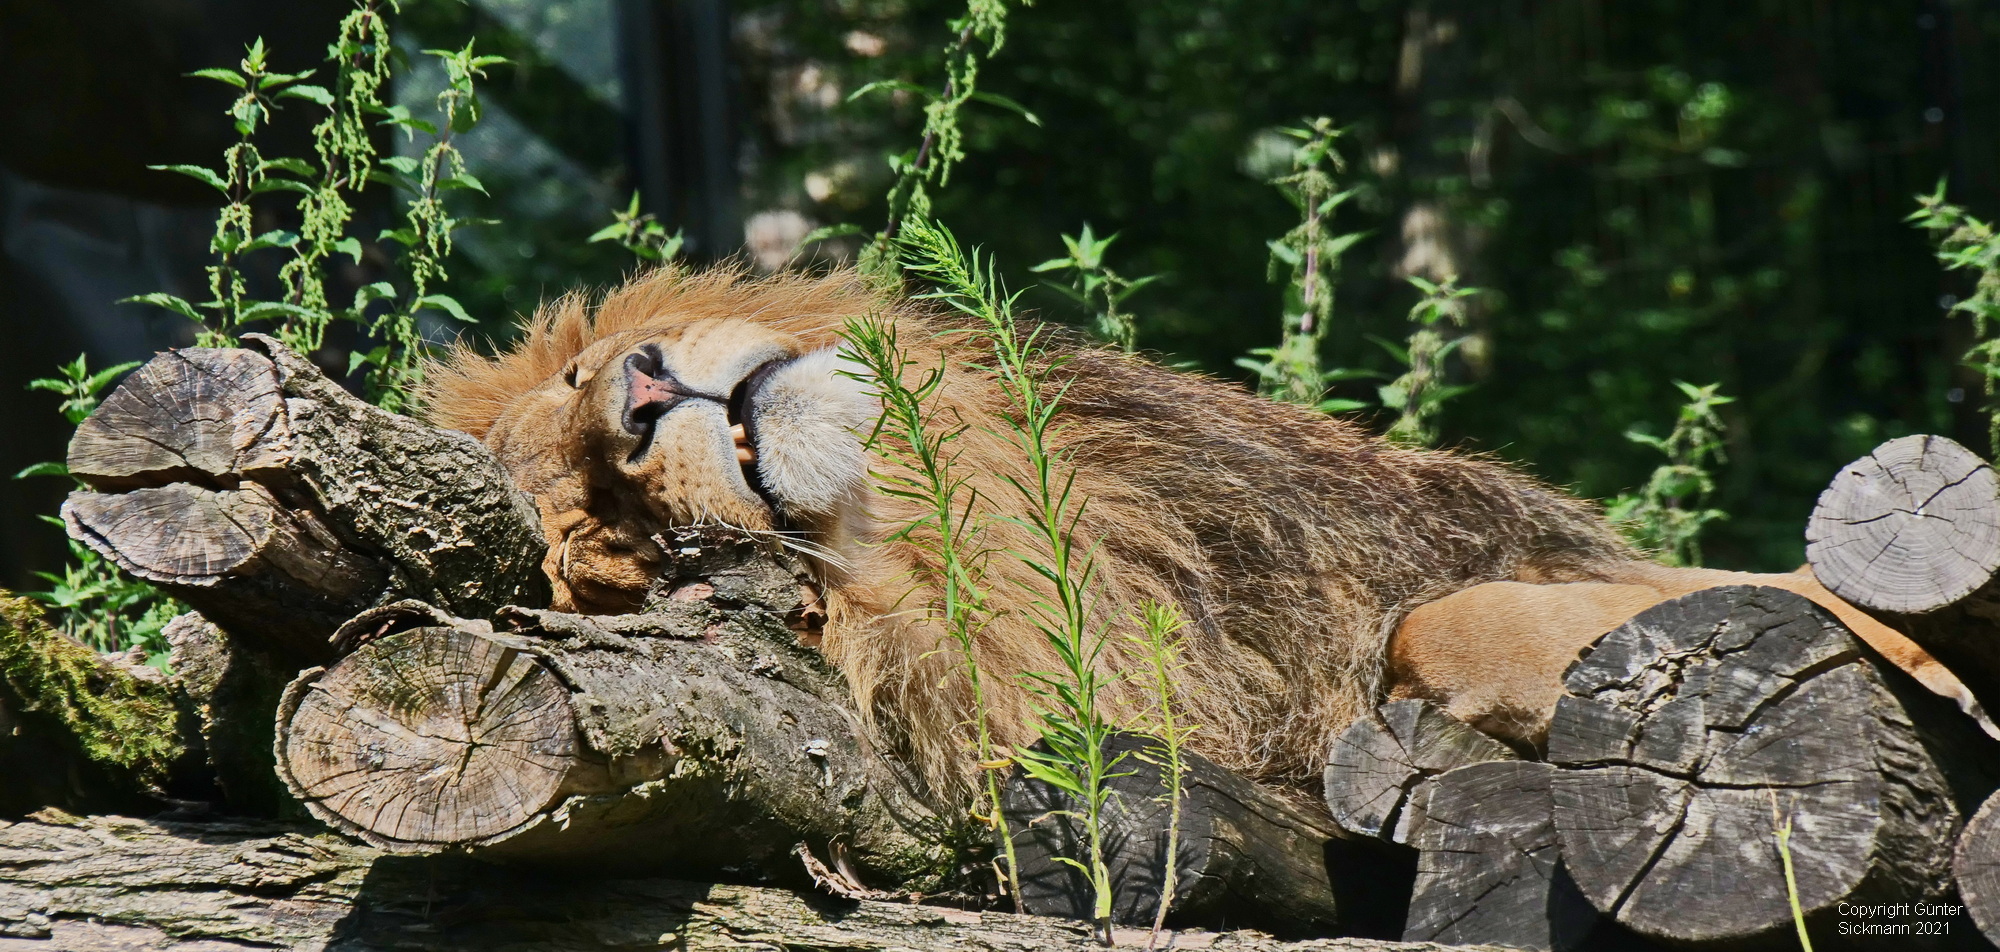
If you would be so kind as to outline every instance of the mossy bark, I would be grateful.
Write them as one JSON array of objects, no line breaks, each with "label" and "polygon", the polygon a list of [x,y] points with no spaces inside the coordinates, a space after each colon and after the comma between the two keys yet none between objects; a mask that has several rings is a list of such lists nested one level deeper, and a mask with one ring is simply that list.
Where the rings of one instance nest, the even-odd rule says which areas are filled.
[{"label": "mossy bark", "polygon": [[166,680],[141,677],[49,627],[33,601],[0,593],[0,729],[0,812],[15,813],[48,804],[100,807],[129,804],[166,787],[189,752],[181,731],[183,717]]}]

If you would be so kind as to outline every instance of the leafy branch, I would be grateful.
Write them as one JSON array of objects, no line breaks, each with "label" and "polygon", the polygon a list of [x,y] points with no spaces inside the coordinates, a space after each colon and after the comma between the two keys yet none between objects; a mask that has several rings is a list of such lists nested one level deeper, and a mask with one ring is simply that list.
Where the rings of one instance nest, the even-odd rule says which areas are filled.
[{"label": "leafy branch", "polygon": [[1726,428],[1715,409],[1735,399],[1718,394],[1720,383],[1699,387],[1676,380],[1675,385],[1688,400],[1680,408],[1675,426],[1666,438],[1656,437],[1635,427],[1625,434],[1628,440],[1653,448],[1667,457],[1638,492],[1620,495],[1607,503],[1606,517],[1636,544],[1656,552],[1663,563],[1678,566],[1698,566],[1702,562],[1697,537],[1708,523],[1728,517],[1724,511],[1703,506],[1715,487],[1711,465],[1726,461],[1724,438]]},{"label": "leafy branch", "polygon": [[1130,353],[1136,349],[1137,328],[1133,315],[1120,309],[1123,302],[1133,294],[1159,279],[1159,274],[1128,279],[1111,270],[1104,262],[1105,251],[1119,236],[1115,234],[1099,239],[1086,222],[1077,236],[1060,235],[1068,252],[1067,257],[1051,259],[1031,268],[1033,273],[1068,272],[1071,277],[1069,285],[1048,284],[1094,313],[1093,330],[1096,336]]}]

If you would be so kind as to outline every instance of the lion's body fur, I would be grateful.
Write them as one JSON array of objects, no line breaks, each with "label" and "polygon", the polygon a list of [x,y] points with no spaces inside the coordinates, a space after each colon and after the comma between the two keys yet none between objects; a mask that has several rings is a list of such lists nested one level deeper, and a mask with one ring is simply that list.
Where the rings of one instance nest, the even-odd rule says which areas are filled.
[{"label": "lion's body fur", "polygon": [[[1107,645],[1106,666],[1126,670],[1135,663],[1119,614],[1147,598],[1177,605],[1190,622],[1180,696],[1199,732],[1195,749],[1228,766],[1267,780],[1298,782],[1317,776],[1326,740],[1378,700],[1384,644],[1400,620],[1418,605],[1487,581],[1596,581],[1630,554],[1591,507],[1492,461],[1452,453],[1395,448],[1346,421],[1256,397],[1226,382],[1165,370],[1138,357],[1078,346],[1067,350],[1058,443],[1076,470],[1075,494],[1088,500],[1076,530],[1095,548],[1098,612],[1119,625]],[[956,444],[959,468],[988,511],[1023,516],[1023,504],[1000,474],[1020,471],[1019,454],[992,423],[1009,408],[993,380],[970,365],[981,357],[975,338],[937,333],[952,323],[910,303],[884,300],[851,275],[748,280],[728,270],[695,274],[665,268],[637,279],[593,307],[573,295],[542,311],[514,350],[490,360],[461,349],[430,372],[427,406],[433,421],[509,445],[502,459],[543,500],[544,518],[585,519],[593,498],[603,487],[553,488],[554,472],[576,464],[567,444],[583,437],[509,416],[510,409],[600,338],[717,317],[756,323],[796,339],[802,350],[834,346],[847,318],[873,312],[891,317],[914,368],[949,367],[937,401],[969,426]],[[877,726],[944,790],[963,790],[971,759],[964,741],[972,707],[963,677],[925,609],[935,598],[917,546],[872,543],[915,514],[907,501],[877,495],[856,517],[819,533],[836,554],[818,563],[830,611],[823,646]],[[1012,558],[991,559],[987,589],[1000,608],[979,636],[977,650],[996,732],[1004,744],[1032,741],[1032,708],[1018,675],[1058,668],[1029,608],[1040,583]],[[1002,522],[989,530],[988,545],[1028,547],[1020,531]],[[1114,705],[1137,702],[1115,687]]]}]

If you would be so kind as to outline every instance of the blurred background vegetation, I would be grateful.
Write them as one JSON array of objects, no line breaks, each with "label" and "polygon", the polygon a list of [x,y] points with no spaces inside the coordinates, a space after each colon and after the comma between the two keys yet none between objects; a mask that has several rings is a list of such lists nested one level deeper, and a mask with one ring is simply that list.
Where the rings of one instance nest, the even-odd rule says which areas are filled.
[{"label": "blurred background vegetation", "polygon": [[[1751,0],[1723,6],[1674,0],[1091,0],[1044,0],[1009,16],[1006,47],[980,70],[979,89],[1016,100],[1035,117],[973,103],[963,116],[968,159],[934,195],[936,215],[991,253],[1043,317],[1081,323],[1090,315],[1027,269],[1066,252],[1061,234],[1118,234],[1104,260],[1120,274],[1164,276],[1128,300],[1142,350],[1245,381],[1237,357],[1277,342],[1284,286],[1267,278],[1268,243],[1298,224],[1298,211],[1267,180],[1286,171],[1295,142],[1278,131],[1324,114],[1344,128],[1335,231],[1365,233],[1343,256],[1324,364],[1399,370],[1374,337],[1403,340],[1419,277],[1486,289],[1467,301],[1446,376],[1474,388],[1441,411],[1441,443],[1506,457],[1581,494],[1605,499],[1645,484],[1659,453],[1624,436],[1635,424],[1663,436],[1685,396],[1674,382],[1720,383],[1728,456],[1709,504],[1730,514],[1701,543],[1708,565],[1766,570],[1796,567],[1811,501],[1839,467],[1891,435],[1937,431],[1985,448],[1976,375],[1957,366],[1971,329],[1946,313],[1974,279],[1940,271],[1924,235],[1903,221],[1944,176],[1952,199],[1987,219],[2000,211],[2000,3],[1945,0]],[[397,99],[422,110],[443,80],[418,48],[476,46],[511,58],[483,86],[486,120],[458,143],[489,192],[461,210],[494,223],[461,231],[450,290],[482,322],[471,333],[499,339],[543,298],[617,280],[633,262],[616,244],[586,242],[635,191],[697,261],[740,255],[762,270],[853,255],[856,238],[798,248],[810,230],[835,223],[880,228],[891,155],[909,149],[922,122],[922,100],[904,91],[848,98],[874,80],[938,86],[957,0],[405,0],[395,28],[411,62],[397,74]],[[213,162],[231,140],[227,90],[180,74],[233,63],[261,35],[281,71],[316,67],[349,0],[0,0],[0,311],[5,473],[60,455],[68,431],[50,396],[22,389],[82,351],[101,367],[193,341],[185,319],[113,300],[162,289],[198,299],[216,202],[212,190],[146,165]],[[64,485],[11,483],[0,519],[0,585],[23,587],[65,557],[59,532],[33,516],[54,511]],[[268,153],[310,154],[303,112],[276,117]],[[365,256],[341,277],[358,286],[387,264]],[[393,196],[379,188],[360,215],[388,221]],[[1378,380],[1355,378],[1333,394],[1372,400]]]}]

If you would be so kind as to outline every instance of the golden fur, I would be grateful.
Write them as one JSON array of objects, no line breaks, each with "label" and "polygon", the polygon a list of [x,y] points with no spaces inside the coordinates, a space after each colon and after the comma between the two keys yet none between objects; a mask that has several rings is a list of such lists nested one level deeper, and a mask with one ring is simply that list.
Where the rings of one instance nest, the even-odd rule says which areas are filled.
[{"label": "golden fur", "polygon": [[[967,683],[924,610],[937,593],[911,585],[927,575],[917,546],[881,541],[915,514],[908,502],[873,493],[857,436],[875,412],[842,387],[831,353],[848,318],[875,312],[892,320],[915,369],[948,368],[938,399],[947,419],[966,421],[958,465],[990,512],[1025,514],[1001,475],[1019,472],[1018,454],[987,425],[1008,407],[948,318],[874,293],[852,274],[748,279],[738,272],[663,269],[641,276],[595,303],[574,294],[544,307],[512,350],[490,359],[462,347],[428,371],[425,404],[433,421],[483,438],[542,509],[557,607],[599,613],[636,607],[664,557],[650,537],[671,525],[713,521],[768,535],[804,553],[826,596],[825,654],[844,674],[874,728],[921,767],[943,796],[962,794],[969,776]],[[1351,423],[1105,349],[1066,345],[1061,443],[1076,463],[1076,494],[1089,499],[1077,529],[1096,549],[1099,613],[1108,616],[1148,599],[1176,604],[1190,621],[1180,698],[1201,728],[1194,746],[1220,763],[1264,780],[1301,783],[1317,776],[1328,739],[1381,697],[1385,643],[1412,609],[1484,582],[1611,583],[1636,570],[1630,553],[1591,508],[1495,462],[1459,454],[1394,448]],[[1504,667],[1456,671],[1451,664],[1484,656],[1519,657],[1509,701],[1551,689],[1578,646],[1662,593],[1660,587],[1626,605],[1578,611],[1572,626],[1503,632],[1519,645],[1482,636],[1479,617],[1448,611],[1405,641],[1402,694],[1469,698]],[[998,738],[1008,745],[1032,741],[1031,708],[1016,676],[1058,666],[1024,608],[1041,583],[1011,559],[994,559],[987,587],[1002,604],[976,645]],[[633,435],[634,366],[696,395]],[[736,418],[753,425],[757,468],[738,470],[727,431]],[[1114,634],[1105,666],[1124,671],[1135,663],[1128,645]],[[1001,524],[989,544],[1026,545]],[[724,403],[749,388],[757,400]],[[1113,702],[1136,703],[1120,686]]]}]

